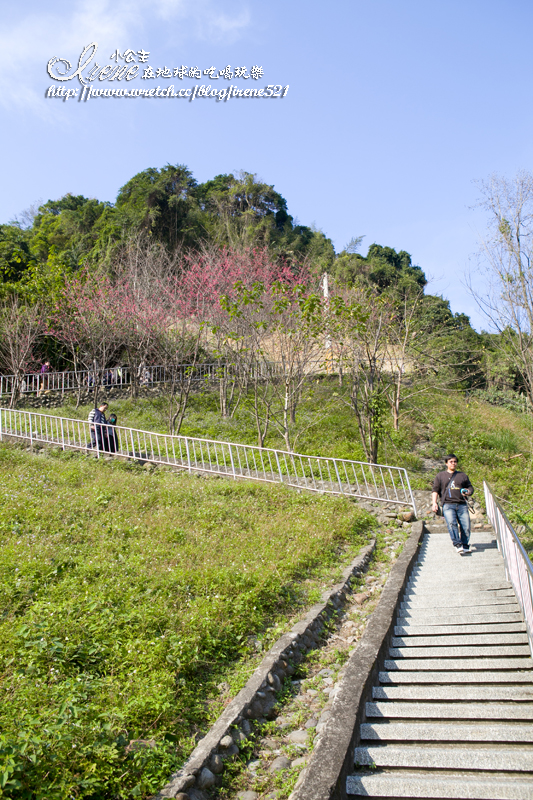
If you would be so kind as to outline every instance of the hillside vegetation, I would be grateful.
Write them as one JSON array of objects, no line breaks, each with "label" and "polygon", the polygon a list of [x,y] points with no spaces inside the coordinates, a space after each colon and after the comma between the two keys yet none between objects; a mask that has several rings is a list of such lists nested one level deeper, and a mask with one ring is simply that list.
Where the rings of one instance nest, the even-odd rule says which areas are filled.
[{"label": "hillside vegetation", "polygon": [[[38,455],[13,446],[0,446],[1,489],[0,512],[0,667],[3,695],[0,710],[0,797],[53,799],[146,797],[161,787],[224,707],[227,698],[217,685],[228,682],[230,697],[243,685],[261,652],[275,639],[286,620],[314,600],[318,589],[336,576],[339,565],[355,555],[372,533],[373,519],[346,500],[298,494],[283,488],[205,479],[159,470],[150,474],[140,468],[116,462],[100,462],[75,454],[45,451]],[[148,741],[150,745],[136,748],[136,740]]]}]

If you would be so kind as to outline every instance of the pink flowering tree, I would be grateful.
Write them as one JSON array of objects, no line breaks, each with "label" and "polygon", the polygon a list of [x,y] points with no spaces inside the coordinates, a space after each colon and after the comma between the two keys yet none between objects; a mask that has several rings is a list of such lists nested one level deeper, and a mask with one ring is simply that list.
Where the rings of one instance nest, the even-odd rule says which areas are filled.
[{"label": "pink flowering tree", "polygon": [[[264,346],[265,332],[264,323],[258,323],[258,312],[261,302],[254,287],[262,287],[261,291],[268,293],[276,282],[290,287],[309,276],[302,266],[298,275],[293,266],[273,260],[267,248],[238,250],[227,248],[221,250],[207,249],[186,258],[181,280],[185,315],[203,320],[206,342],[218,361],[219,404],[222,417],[232,417],[251,385],[255,397],[263,396],[262,405],[269,405],[263,391],[265,362],[275,360],[274,353],[268,359],[268,347]],[[268,414],[260,427],[268,429]],[[264,435],[258,430],[259,440],[264,441]],[[240,308],[237,314],[235,303]]]},{"label": "pink flowering tree", "polygon": [[[104,372],[112,366],[120,355],[124,345],[126,312],[121,290],[113,285],[107,276],[95,276],[84,273],[66,280],[62,297],[53,309],[48,332],[53,335],[66,346],[71,356],[74,369],[77,373],[81,369],[88,370],[90,377],[89,384],[94,384],[94,403],[98,401],[99,388],[103,382]],[[78,404],[83,386],[79,380]]]}]

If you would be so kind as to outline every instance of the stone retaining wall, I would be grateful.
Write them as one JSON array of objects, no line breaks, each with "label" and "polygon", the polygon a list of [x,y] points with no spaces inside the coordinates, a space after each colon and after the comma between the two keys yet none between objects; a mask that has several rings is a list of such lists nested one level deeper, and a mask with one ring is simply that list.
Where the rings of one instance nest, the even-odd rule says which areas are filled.
[{"label": "stone retaining wall", "polygon": [[[69,402],[75,403],[77,396],[77,391],[45,391],[38,397],[34,395],[23,395],[16,407],[20,410],[57,408]],[[110,402],[114,400],[131,398],[131,387],[109,386],[99,387],[98,402]],[[165,384],[159,384],[149,387],[138,387],[137,397],[148,397],[161,395],[165,388]],[[94,403],[94,393],[86,390],[81,394],[80,405],[89,405]],[[10,396],[4,395],[0,400],[0,404],[8,405]]]}]

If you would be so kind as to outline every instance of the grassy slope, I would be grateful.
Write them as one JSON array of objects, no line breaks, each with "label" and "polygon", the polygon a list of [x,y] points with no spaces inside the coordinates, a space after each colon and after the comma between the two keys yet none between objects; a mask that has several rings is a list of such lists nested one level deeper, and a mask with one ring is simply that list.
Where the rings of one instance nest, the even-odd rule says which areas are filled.
[{"label": "grassy slope", "polygon": [[[277,633],[265,627],[281,621],[311,599],[313,587],[332,577],[340,559],[356,552],[369,535],[369,518],[347,501],[294,493],[278,487],[197,478],[164,471],[149,474],[137,467],[67,454],[31,454],[11,446],[0,447],[0,529],[3,545],[0,555],[0,668],[3,696],[0,708],[0,775],[10,780],[3,789],[4,796],[45,798],[145,796],[160,787],[194,745],[194,736],[219,714],[222,700],[216,684],[227,679],[237,691],[258,657],[255,650]],[[154,739],[158,746],[127,754],[125,744],[134,738]]]}]

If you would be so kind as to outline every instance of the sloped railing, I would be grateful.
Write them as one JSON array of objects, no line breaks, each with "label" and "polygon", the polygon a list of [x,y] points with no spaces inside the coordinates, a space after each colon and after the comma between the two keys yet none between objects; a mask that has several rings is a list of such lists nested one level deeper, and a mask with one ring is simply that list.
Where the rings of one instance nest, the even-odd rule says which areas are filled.
[{"label": "sloped railing", "polygon": [[484,481],[484,487],[487,515],[496,533],[498,546],[504,560],[507,578],[512,584],[523,615],[527,630],[530,647],[533,656],[533,565],[517,534],[500,505],[497,501],[489,485]]},{"label": "sloped railing", "polygon": [[109,456],[168,465],[191,472],[201,472],[272,483],[281,483],[289,487],[327,494],[354,497],[412,507],[416,514],[416,505],[405,468],[342,459],[307,455],[249,445],[183,436],[163,434],[120,426],[91,424],[87,421],[59,417],[28,411],[0,408],[0,440],[7,436],[25,440],[31,444],[42,443],[57,445],[63,449],[79,450],[98,456]]}]

